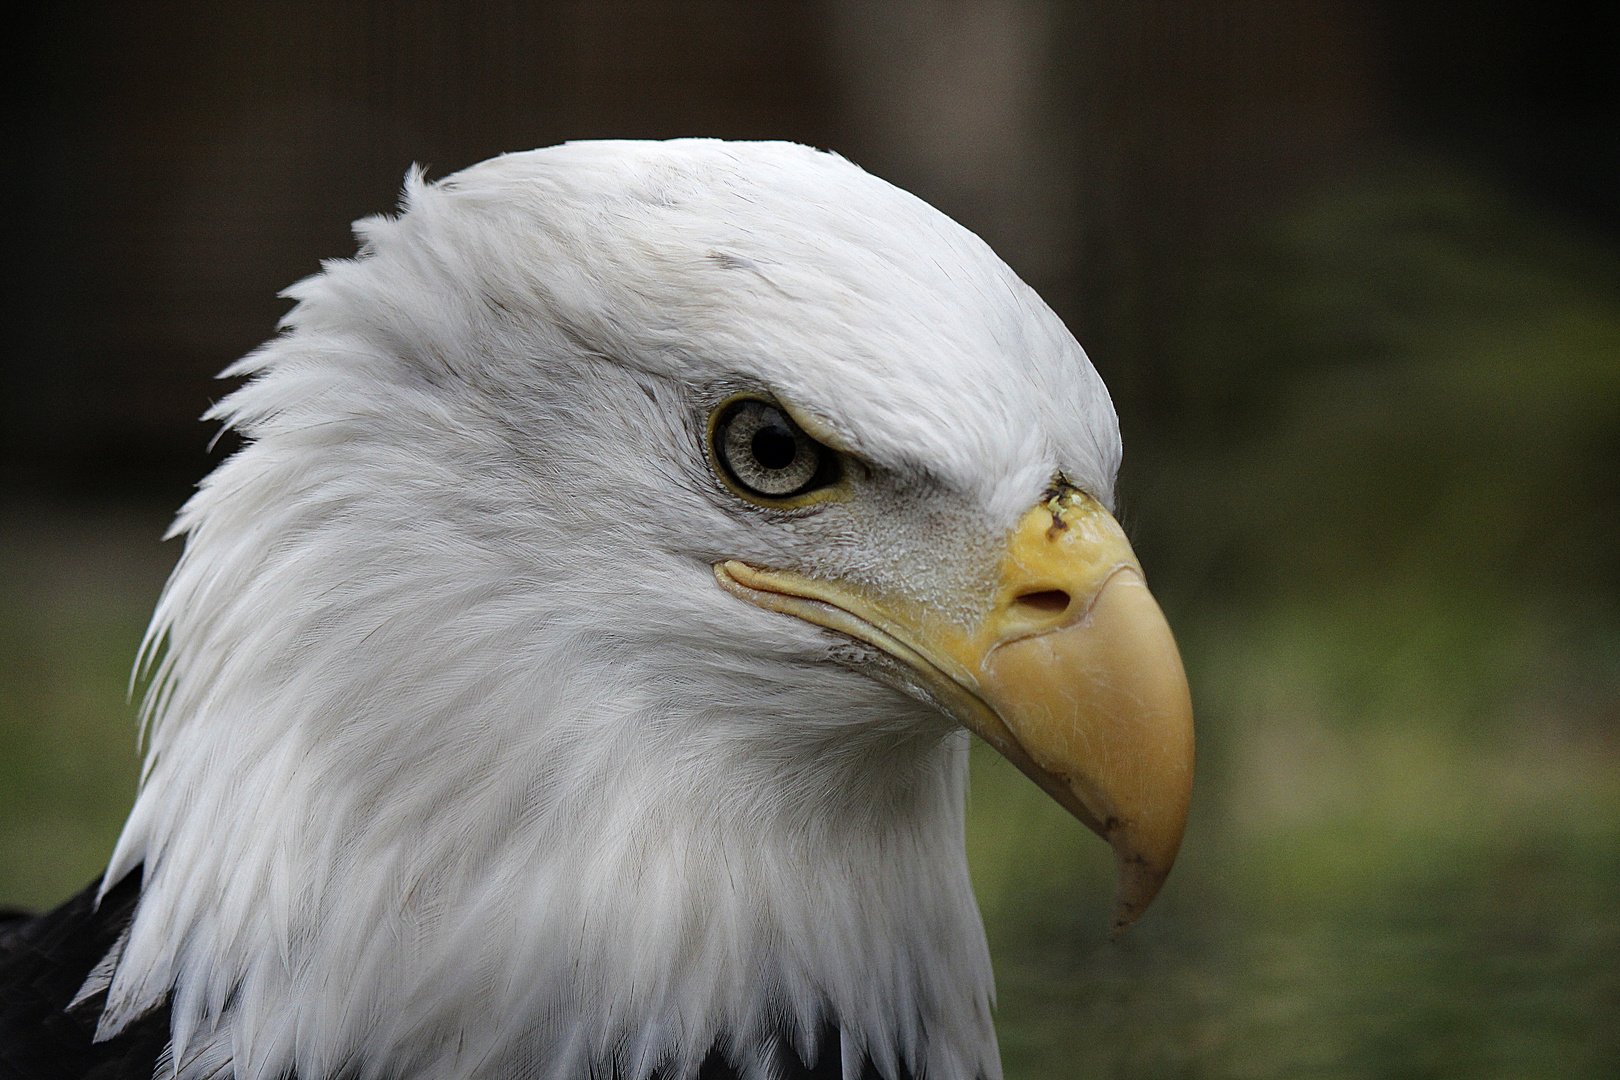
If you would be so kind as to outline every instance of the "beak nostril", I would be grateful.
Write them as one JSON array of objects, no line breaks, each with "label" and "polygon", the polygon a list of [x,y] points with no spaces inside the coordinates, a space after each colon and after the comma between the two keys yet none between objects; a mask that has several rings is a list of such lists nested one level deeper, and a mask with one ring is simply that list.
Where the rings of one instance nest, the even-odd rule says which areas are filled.
[{"label": "beak nostril", "polygon": [[1068,609],[1071,601],[1070,594],[1062,590],[1053,589],[1027,593],[1016,597],[1014,603],[1026,612],[1050,615],[1060,614]]}]

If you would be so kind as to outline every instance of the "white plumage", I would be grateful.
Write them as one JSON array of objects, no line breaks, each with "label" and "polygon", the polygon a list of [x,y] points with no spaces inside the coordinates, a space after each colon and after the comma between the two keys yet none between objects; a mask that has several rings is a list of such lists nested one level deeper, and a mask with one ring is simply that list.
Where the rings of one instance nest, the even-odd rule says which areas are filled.
[{"label": "white plumage", "polygon": [[[1120,450],[1107,391],[1062,323],[979,239],[915,198],[833,156],[796,145],[583,142],[495,159],[433,184],[409,177],[400,216],[359,222],[360,254],[294,286],[282,334],[228,370],[252,379],[211,412],[249,442],[209,477],[178,519],[187,547],[152,621],[147,777],[105,880],[145,865],[140,909],[117,961],[100,1031],[110,1035],[172,994],[175,1064],[181,1077],[329,1077],[524,1077],[688,1075],[719,1037],[736,1049],[744,1074],[765,1074],[750,1048],[772,1030],[840,1027],[846,1076],[868,1055],[882,1072],[951,1080],[1000,1076],[991,1021],[992,974],[962,851],[967,734],[932,706],[865,672],[867,646],[742,602],[716,586],[712,565],[728,558],[862,583],[945,607],[974,604],[1006,534],[1056,472],[1107,503]],[[762,510],[729,496],[705,456],[704,417],[739,390],[790,402],[811,432],[866,463],[857,494],[821,512]]]}]

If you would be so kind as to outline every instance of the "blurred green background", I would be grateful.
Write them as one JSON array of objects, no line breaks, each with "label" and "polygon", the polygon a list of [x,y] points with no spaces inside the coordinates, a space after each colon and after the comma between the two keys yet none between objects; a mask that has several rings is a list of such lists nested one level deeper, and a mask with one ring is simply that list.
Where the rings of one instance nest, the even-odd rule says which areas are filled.
[{"label": "blurred green background", "polygon": [[1154,910],[1118,942],[1105,938],[1111,881],[1107,851],[998,758],[976,751],[968,844],[1000,981],[999,1027],[1008,1077],[1608,1077],[1620,1074],[1620,20],[1602,5],[1547,4],[868,2],[606,3],[331,5],[87,5],[34,12],[8,66],[17,195],[8,209],[8,343],[0,397],[0,904],[54,905],[100,871],[132,797],[139,768],[128,672],[147,615],[177,552],[159,537],[188,488],[227,450],[194,418],[225,389],[209,377],[274,330],[277,289],[350,249],[345,223],[388,206],[407,164],[425,160],[438,175],[493,153],[580,137],[786,137],[830,147],[930,199],[982,234],[1063,314],[1114,389],[1127,444],[1122,514],[1183,645],[1200,720],[1200,775],[1184,857]]}]

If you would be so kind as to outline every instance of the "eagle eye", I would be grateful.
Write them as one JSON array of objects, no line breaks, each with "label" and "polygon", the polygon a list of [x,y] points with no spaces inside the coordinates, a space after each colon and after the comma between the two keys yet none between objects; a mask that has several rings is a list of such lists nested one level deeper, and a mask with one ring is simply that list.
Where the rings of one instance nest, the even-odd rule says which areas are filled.
[{"label": "eagle eye", "polygon": [[762,399],[745,398],[732,401],[719,409],[712,427],[712,451],[725,476],[744,494],[770,500],[782,500],[804,495],[836,483],[839,478],[838,454],[807,435],[780,407]]}]

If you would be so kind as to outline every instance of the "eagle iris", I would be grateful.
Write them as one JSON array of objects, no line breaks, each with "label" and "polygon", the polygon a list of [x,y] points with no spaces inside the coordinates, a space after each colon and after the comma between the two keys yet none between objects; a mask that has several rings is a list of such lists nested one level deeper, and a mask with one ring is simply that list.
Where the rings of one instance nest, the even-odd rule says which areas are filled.
[{"label": "eagle iris", "polygon": [[741,399],[725,405],[714,426],[714,454],[729,477],[744,493],[769,499],[782,499],[802,495],[837,481],[836,454],[806,434],[779,406],[759,399]]}]

